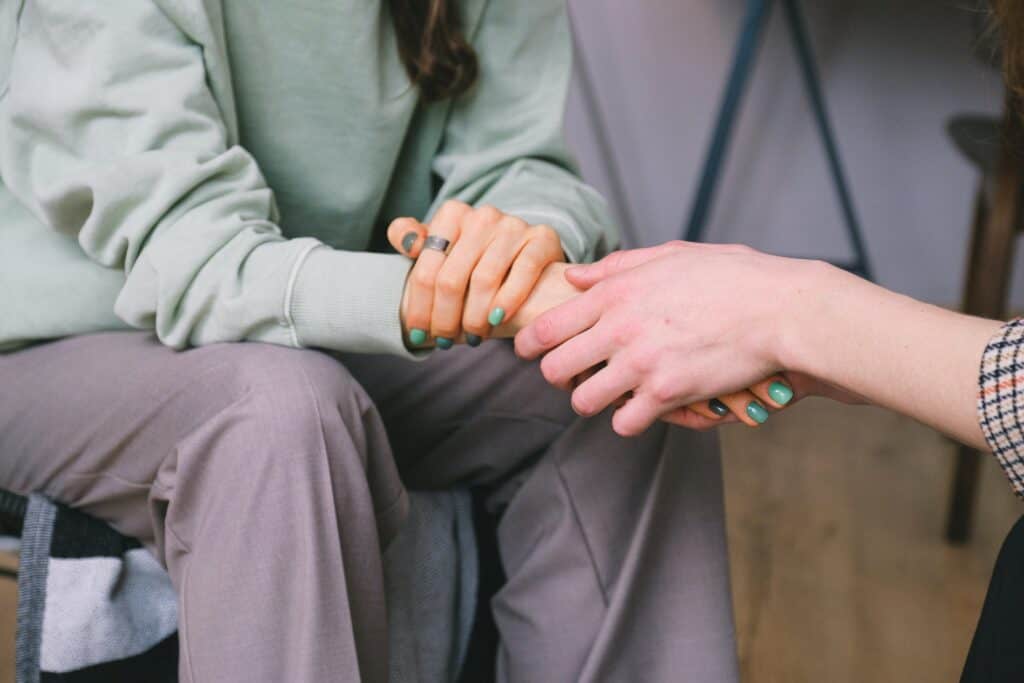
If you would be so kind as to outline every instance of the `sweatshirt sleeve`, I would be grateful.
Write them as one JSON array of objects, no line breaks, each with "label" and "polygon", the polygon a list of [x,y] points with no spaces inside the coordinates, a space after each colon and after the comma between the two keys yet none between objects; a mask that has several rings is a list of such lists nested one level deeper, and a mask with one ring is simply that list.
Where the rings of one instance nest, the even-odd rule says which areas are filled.
[{"label": "sweatshirt sleeve", "polygon": [[433,170],[444,182],[433,208],[448,199],[458,199],[474,205],[488,204],[533,224],[547,224],[559,233],[568,260],[585,263],[603,255],[617,245],[617,232],[603,198],[580,179],[563,137],[564,110],[572,67],[572,44],[564,0],[489,0],[472,41],[478,53],[480,72],[476,86],[453,105]]},{"label": "sweatshirt sleeve", "polygon": [[21,7],[6,87],[0,94],[0,176],[10,192],[48,227],[75,236],[92,261],[125,272],[126,280],[115,302],[115,314],[132,326],[154,330],[163,343],[176,347],[249,339],[291,346],[322,346],[344,351],[407,353],[400,337],[399,304],[409,263],[400,256],[336,251],[311,238],[285,239],[278,225],[274,198],[252,156],[236,143],[210,87],[202,48],[181,25],[181,18],[203,12],[201,2],[166,7],[153,0],[105,0],[101,2],[36,0]]}]

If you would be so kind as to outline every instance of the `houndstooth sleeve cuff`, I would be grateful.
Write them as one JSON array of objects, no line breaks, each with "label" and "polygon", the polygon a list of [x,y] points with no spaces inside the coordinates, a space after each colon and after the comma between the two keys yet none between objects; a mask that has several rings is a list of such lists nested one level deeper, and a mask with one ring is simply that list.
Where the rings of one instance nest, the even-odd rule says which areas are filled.
[{"label": "houndstooth sleeve cuff", "polygon": [[1017,495],[1024,497],[1024,350],[1024,319],[1016,319],[1003,326],[987,345],[982,358],[980,373],[980,392],[978,402],[980,424],[986,440],[1009,479]]}]

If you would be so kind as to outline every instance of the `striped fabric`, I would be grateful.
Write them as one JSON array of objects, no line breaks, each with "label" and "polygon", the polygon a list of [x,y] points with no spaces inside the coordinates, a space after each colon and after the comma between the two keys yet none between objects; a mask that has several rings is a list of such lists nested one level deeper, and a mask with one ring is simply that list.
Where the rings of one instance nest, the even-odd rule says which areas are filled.
[{"label": "striped fabric", "polygon": [[989,445],[1005,472],[1018,496],[1024,497],[1024,351],[1024,319],[1016,319],[1005,324],[988,344],[983,355],[980,372],[980,391],[978,405],[981,428]]}]

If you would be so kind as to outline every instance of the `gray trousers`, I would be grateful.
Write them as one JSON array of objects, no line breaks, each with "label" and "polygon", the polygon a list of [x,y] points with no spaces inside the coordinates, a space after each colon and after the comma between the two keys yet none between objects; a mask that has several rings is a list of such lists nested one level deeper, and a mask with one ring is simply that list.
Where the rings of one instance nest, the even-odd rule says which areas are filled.
[{"label": "gray trousers", "polygon": [[400,527],[407,508],[406,488],[481,486],[504,511],[497,534],[507,582],[491,603],[501,639],[498,680],[532,683],[587,681],[733,681],[737,679],[723,518],[720,466],[715,437],[658,426],[640,438],[622,440],[611,431],[607,414],[585,421],[573,416],[566,396],[546,385],[536,368],[518,361],[504,341],[439,353],[421,364],[374,356],[333,356],[260,344],[223,344],[175,353],[144,332],[83,335],[0,356],[0,486],[21,492],[39,491],[107,521],[122,533],[141,539],[164,563],[179,594],[180,679],[184,682],[386,682],[387,634],[381,553]]}]

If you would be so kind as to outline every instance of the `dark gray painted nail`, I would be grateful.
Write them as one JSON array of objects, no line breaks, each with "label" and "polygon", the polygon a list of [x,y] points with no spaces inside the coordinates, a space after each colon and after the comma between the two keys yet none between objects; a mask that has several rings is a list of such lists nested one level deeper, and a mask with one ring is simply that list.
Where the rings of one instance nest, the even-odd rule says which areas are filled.
[{"label": "dark gray painted nail", "polygon": [[419,236],[417,232],[409,232],[403,237],[401,242],[403,250],[408,254],[412,251],[411,250]]},{"label": "dark gray painted nail", "polygon": [[709,401],[709,407],[712,412],[721,417],[723,417],[729,414],[729,408],[722,402],[716,398]]}]

